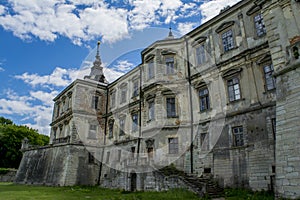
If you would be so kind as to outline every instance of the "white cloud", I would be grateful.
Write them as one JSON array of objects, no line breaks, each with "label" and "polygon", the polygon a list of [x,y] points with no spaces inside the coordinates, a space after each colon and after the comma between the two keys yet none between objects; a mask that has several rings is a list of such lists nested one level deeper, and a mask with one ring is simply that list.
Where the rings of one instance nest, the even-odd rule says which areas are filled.
[{"label": "white cloud", "polygon": [[[32,120],[36,123],[29,123],[23,124],[29,126],[35,129],[38,129],[40,134],[41,133],[47,135],[49,135],[50,131],[49,123],[51,122],[52,110],[52,105],[50,106],[38,105],[33,104],[33,102],[34,98],[26,96],[15,96],[17,95],[13,91],[9,90],[6,98],[4,99],[5,98],[0,99],[0,114],[11,115],[16,115],[20,116],[24,118],[24,120],[29,119],[34,119]],[[44,92],[45,96],[46,92]]]},{"label": "white cloud", "polygon": [[231,6],[242,0],[213,0],[211,1],[205,2],[200,6],[200,10],[202,15],[201,23],[203,23],[209,20],[218,15],[223,8],[227,6]]},{"label": "white cloud", "polygon": [[[4,69],[4,68],[0,67],[0,72],[6,71]],[[1,63],[0,62],[0,64],[1,64]]]},{"label": "white cloud", "polygon": [[196,23],[192,23],[188,22],[186,23],[178,23],[178,27],[177,28],[181,35],[183,35],[187,33],[193,29],[194,27],[195,29]]},{"label": "white cloud", "polygon": [[110,42],[115,42],[130,37],[130,30],[142,30],[147,27],[163,23],[175,22],[176,19],[189,17],[195,15],[199,15],[197,7],[201,4],[197,2],[189,3],[191,2],[183,3],[183,0],[130,0],[109,4],[108,2],[95,0],[37,0],[7,0],[7,4],[0,5],[0,25],[6,30],[12,31],[14,35],[23,39],[30,39],[35,36],[41,40],[53,42],[60,36],[66,37],[72,40],[73,44],[81,45],[88,41],[101,37],[103,41]]},{"label": "white cloud", "polygon": [[130,61],[124,60],[119,60],[117,63],[117,65],[115,65],[114,64],[113,69],[119,72],[124,72],[124,73],[129,71],[130,70],[134,67],[134,64],[129,62]]}]

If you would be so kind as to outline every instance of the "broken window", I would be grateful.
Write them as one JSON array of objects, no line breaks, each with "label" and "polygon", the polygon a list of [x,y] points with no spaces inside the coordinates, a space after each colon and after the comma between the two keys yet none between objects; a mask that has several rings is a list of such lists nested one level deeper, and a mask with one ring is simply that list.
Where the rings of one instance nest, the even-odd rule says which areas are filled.
[{"label": "broken window", "polygon": [[241,96],[239,83],[239,79],[238,77],[234,77],[232,78],[228,80],[227,79],[228,92],[229,100],[230,102],[235,101],[241,99]]},{"label": "broken window", "polygon": [[266,65],[263,67],[265,79],[266,85],[266,89],[269,90],[275,89],[276,85],[275,87],[275,79],[272,74],[273,74],[274,71],[273,66],[272,64],[268,64],[270,65]]},{"label": "broken window", "polygon": [[263,17],[261,13],[260,13],[254,16],[254,22],[256,30],[256,33],[258,37],[260,37],[266,34],[266,30],[265,25],[263,19]]},{"label": "broken window", "polygon": [[243,146],[244,144],[243,128],[244,127],[234,127],[232,130],[233,134],[234,144],[234,146]]}]

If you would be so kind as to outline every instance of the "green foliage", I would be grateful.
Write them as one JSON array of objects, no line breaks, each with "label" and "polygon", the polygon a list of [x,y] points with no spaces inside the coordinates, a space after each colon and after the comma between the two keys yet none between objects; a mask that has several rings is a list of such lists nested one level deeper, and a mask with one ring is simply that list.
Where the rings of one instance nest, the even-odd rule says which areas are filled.
[{"label": "green foliage", "polygon": [[9,168],[18,168],[20,162],[22,157],[22,152],[20,151],[21,147],[22,141],[25,137],[28,138],[30,144],[35,145],[43,146],[49,143],[49,137],[38,133],[37,130],[35,130],[26,126],[17,125],[13,124],[11,120],[0,117],[0,167]]},{"label": "green foliage", "polygon": [[7,174],[10,170],[11,169],[5,168],[0,168],[0,175],[3,174]]},{"label": "green foliage", "polygon": [[184,176],[185,175],[183,171],[181,171],[178,169],[176,167],[172,162],[171,164],[160,169],[160,170],[163,174],[167,176],[174,175]]},{"label": "green foliage", "polygon": [[274,198],[274,194],[271,192],[264,191],[256,192],[258,191],[253,191],[245,189],[232,189],[227,188],[226,190],[225,188],[225,195],[226,199],[231,200],[273,200]]},{"label": "green foliage", "polygon": [[3,117],[0,117],[0,125],[8,125],[8,124],[12,125],[14,123],[9,119],[7,119]]}]

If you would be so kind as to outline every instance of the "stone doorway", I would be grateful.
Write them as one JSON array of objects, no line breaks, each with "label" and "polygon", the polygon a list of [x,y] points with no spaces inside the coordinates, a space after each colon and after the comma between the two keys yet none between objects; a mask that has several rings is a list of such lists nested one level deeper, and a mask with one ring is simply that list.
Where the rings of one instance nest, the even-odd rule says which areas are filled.
[{"label": "stone doorway", "polygon": [[130,173],[130,191],[136,191],[137,187],[137,175],[134,171]]}]

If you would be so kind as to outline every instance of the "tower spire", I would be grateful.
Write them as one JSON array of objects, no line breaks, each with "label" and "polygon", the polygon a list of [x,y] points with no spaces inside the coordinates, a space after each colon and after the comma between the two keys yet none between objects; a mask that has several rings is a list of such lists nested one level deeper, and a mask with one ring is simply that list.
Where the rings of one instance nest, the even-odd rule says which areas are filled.
[{"label": "tower spire", "polygon": [[95,58],[95,60],[91,69],[90,75],[85,77],[86,78],[96,81],[104,83],[108,83],[104,76],[102,64],[100,56],[100,46],[101,42],[99,40],[97,43],[97,50]]}]

